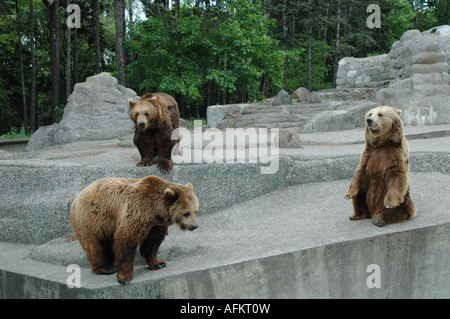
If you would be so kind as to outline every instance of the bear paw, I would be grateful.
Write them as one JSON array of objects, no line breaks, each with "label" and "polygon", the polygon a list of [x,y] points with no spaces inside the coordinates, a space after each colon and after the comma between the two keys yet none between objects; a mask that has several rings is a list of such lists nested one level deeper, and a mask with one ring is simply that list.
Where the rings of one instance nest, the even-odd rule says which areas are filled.
[{"label": "bear paw", "polygon": [[140,161],[135,165],[138,167],[152,166],[153,164],[153,162],[148,160],[144,160],[144,159]]},{"label": "bear paw", "polygon": [[166,263],[163,261],[158,260],[154,262],[150,264],[149,263],[149,268],[152,270],[162,269],[162,268],[166,267]]},{"label": "bear paw", "polygon": [[387,209],[392,209],[397,207],[402,203],[390,201],[385,201],[384,203],[384,207]]},{"label": "bear paw", "polygon": [[372,223],[376,226],[381,227],[385,226],[385,222],[382,216],[376,216],[372,221]]},{"label": "bear paw", "polygon": [[384,206],[386,209],[390,209],[395,208],[401,205],[403,200],[403,199],[401,196],[397,195],[387,194],[384,200]]},{"label": "bear paw", "polygon": [[356,190],[352,189],[352,186],[344,197],[346,199],[351,199],[356,196],[358,195],[358,190]]},{"label": "bear paw", "polygon": [[133,279],[133,275],[127,274],[126,274],[119,272],[117,275],[118,282],[125,285],[126,284],[127,284]]},{"label": "bear paw", "polygon": [[359,220],[368,218],[368,216],[356,214],[354,214],[348,217],[350,218],[348,219],[353,220]]},{"label": "bear paw", "polygon": [[166,172],[170,171],[173,167],[174,166],[172,161],[170,160],[160,160],[159,162],[158,160],[157,167],[159,168],[161,172]]},{"label": "bear paw", "polygon": [[112,267],[96,268],[91,271],[95,274],[99,274],[97,275],[103,274],[107,275],[112,274],[118,271],[117,270],[117,269],[118,268],[110,266]]}]

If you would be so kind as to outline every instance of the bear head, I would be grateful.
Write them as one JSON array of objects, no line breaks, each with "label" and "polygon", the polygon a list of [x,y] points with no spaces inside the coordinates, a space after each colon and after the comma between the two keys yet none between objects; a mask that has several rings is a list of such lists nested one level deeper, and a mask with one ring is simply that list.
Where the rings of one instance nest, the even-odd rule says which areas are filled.
[{"label": "bear head", "polygon": [[170,117],[167,113],[167,106],[163,100],[159,96],[151,94],[146,94],[137,101],[134,101],[131,99],[128,100],[128,104],[130,111],[130,118],[135,122],[136,128],[144,132],[150,129],[155,128],[159,128],[163,127],[166,123],[170,121]]},{"label": "bear head", "polygon": [[164,193],[166,201],[169,203],[169,212],[170,224],[175,224],[179,226],[181,230],[188,230],[192,231],[198,227],[196,217],[196,215],[199,209],[199,202],[194,192],[193,185],[189,183],[185,185],[178,185],[169,187],[165,189]]},{"label": "bear head", "polygon": [[390,106],[379,106],[368,111],[365,116],[365,123],[366,139],[372,140],[375,139],[382,139],[397,140],[403,138],[403,124],[400,115],[402,111]]}]

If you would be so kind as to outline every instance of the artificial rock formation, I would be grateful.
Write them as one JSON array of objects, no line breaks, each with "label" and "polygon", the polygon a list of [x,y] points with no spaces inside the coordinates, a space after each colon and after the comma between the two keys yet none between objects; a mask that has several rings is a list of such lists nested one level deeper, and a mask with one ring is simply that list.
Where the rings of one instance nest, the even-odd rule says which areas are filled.
[{"label": "artificial rock formation", "polygon": [[450,56],[450,25],[445,25],[422,32],[415,30],[410,30],[404,33],[400,40],[394,43],[389,54],[361,59],[345,58],[340,61],[337,81],[338,89],[365,87],[380,88],[376,95],[379,104],[386,104],[403,110],[402,118],[406,125],[429,124],[443,124],[450,123],[450,78],[449,74]]},{"label": "artificial rock formation", "polygon": [[73,92],[69,97],[61,122],[39,128],[32,136],[27,146],[27,151],[33,151],[50,147],[55,145],[87,140],[101,140],[117,138],[127,135],[133,134],[134,123],[130,120],[127,102],[130,98],[134,100],[139,99],[135,91],[119,85],[117,80],[109,73],[104,72],[87,78],[85,82],[76,84]]}]

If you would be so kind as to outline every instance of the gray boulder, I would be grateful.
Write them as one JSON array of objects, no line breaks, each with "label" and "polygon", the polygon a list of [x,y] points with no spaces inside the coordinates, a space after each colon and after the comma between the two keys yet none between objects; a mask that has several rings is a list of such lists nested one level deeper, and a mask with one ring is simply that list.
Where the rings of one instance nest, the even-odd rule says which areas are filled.
[{"label": "gray boulder", "polygon": [[73,92],[68,99],[61,122],[56,124],[39,128],[32,136],[27,146],[27,151],[33,151],[61,144],[84,140],[100,140],[116,138],[127,135],[132,134],[134,125],[130,118],[127,103],[128,99],[138,100],[139,98],[133,90],[124,87],[118,84],[117,80],[109,73],[104,72],[87,78],[85,82],[76,84]]},{"label": "gray boulder", "polygon": [[[239,116],[245,108],[251,105],[249,104],[229,104],[225,105],[212,105],[207,107],[207,124],[209,128],[219,128],[234,127],[233,119]],[[228,123],[222,123],[225,119]]]},{"label": "gray boulder", "polygon": [[295,130],[289,129],[283,129],[285,130],[280,130],[278,134],[275,137],[276,140],[278,138],[280,148],[286,148],[299,149],[303,148],[299,135]]},{"label": "gray boulder", "polygon": [[283,90],[280,90],[277,95],[274,99],[272,103],[273,106],[287,105],[291,104],[291,98],[287,92]]},{"label": "gray boulder", "polygon": [[309,102],[310,100],[310,94],[307,89],[303,87],[299,87],[292,93],[291,98],[297,100],[297,102]]},{"label": "gray boulder", "polygon": [[314,91],[310,93],[310,97],[309,102],[312,103],[320,103],[322,102],[320,94],[317,92]]}]

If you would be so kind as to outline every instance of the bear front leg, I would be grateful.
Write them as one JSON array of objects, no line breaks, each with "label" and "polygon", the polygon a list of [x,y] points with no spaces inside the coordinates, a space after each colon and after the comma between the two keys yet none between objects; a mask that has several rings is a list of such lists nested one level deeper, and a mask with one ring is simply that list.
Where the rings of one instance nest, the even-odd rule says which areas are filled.
[{"label": "bear front leg", "polygon": [[387,189],[383,204],[385,208],[395,208],[401,205],[403,202],[406,194],[409,190],[409,168],[406,163],[407,161],[400,159],[393,166],[388,172],[386,176],[386,185]]},{"label": "bear front leg", "polygon": [[134,142],[141,156],[141,160],[135,165],[139,167],[144,166],[152,166],[153,164],[154,151],[153,150],[154,146],[154,142],[153,141],[150,137],[146,136],[140,136],[140,135],[136,138],[135,136]]},{"label": "bear front leg", "polygon": [[403,202],[398,206],[394,208],[386,208],[375,214],[372,219],[372,223],[378,227],[382,227],[391,224],[403,222],[413,218],[416,214],[416,210],[415,206],[410,197],[409,189],[406,194]]},{"label": "bear front leg", "polygon": [[173,168],[173,163],[171,159],[171,153],[174,142],[170,140],[167,140],[163,141],[158,150],[158,161],[157,166],[161,171],[166,172],[167,172]]},{"label": "bear front leg", "polygon": [[137,243],[136,243],[131,239],[126,236],[125,232],[121,232],[120,230],[114,235],[114,241],[113,248],[115,256],[115,267],[118,269],[117,278],[120,284],[128,284],[132,280],[134,272],[133,263],[137,247]]},{"label": "bear front leg", "polygon": [[361,193],[366,191],[367,189],[367,181],[368,179],[366,175],[365,170],[368,159],[368,152],[366,149],[362,154],[360,160],[360,162],[357,168],[354,173],[353,178],[348,191],[346,195],[345,194],[345,199],[351,199]]},{"label": "bear front leg", "polygon": [[157,253],[160,246],[165,237],[168,233],[168,226],[154,226],[147,237],[144,241],[140,243],[140,251],[141,255],[145,257],[150,270],[153,270],[162,268],[166,266],[165,262],[157,259]]},{"label": "bear front leg", "polygon": [[367,177],[364,170],[358,167],[359,168],[355,171],[353,179],[351,183],[348,191],[346,195],[345,194],[345,199],[351,199],[358,195],[359,194],[366,191],[367,185]]}]

